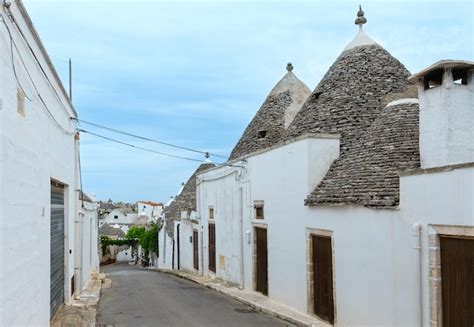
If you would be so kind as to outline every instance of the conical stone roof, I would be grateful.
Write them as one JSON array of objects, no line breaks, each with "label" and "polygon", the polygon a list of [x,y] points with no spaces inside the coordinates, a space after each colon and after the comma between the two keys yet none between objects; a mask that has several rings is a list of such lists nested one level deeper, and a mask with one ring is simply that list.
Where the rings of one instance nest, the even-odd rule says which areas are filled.
[{"label": "conical stone roof", "polygon": [[243,156],[255,151],[267,148],[279,142],[283,137],[286,129],[290,124],[295,116],[301,108],[311,92],[309,88],[292,73],[293,66],[288,63],[287,68],[288,72],[285,75],[274,87],[246,129],[231,153],[229,160],[235,159]]},{"label": "conical stone roof", "polygon": [[176,197],[173,202],[162,211],[164,215],[166,223],[166,232],[172,239],[174,235],[174,221],[179,221],[181,218],[181,211],[196,211],[196,184],[197,174],[211,168],[215,166],[213,163],[202,163],[184,185],[180,193]]},{"label": "conical stone roof", "polygon": [[420,164],[419,147],[419,110],[417,98],[396,101],[384,108],[382,112],[361,138],[335,161],[326,175],[318,186],[308,197],[305,202],[306,205],[345,205],[350,204],[371,207],[396,207],[399,203],[399,171],[418,168]]},{"label": "conical stone roof", "polygon": [[293,138],[306,132],[321,133],[333,133],[341,135],[341,152],[345,151],[356,140],[360,137],[380,114],[383,108],[390,100],[390,94],[403,93],[407,90],[408,84],[407,79],[410,75],[409,71],[395,58],[387,51],[371,39],[361,29],[355,38],[345,49],[332,65],[296,116],[286,132],[285,138]]}]

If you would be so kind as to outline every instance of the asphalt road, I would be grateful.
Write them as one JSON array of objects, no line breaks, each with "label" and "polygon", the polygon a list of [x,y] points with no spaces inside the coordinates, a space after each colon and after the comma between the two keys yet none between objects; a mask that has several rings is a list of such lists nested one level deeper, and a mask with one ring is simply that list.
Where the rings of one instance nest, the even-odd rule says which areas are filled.
[{"label": "asphalt road", "polygon": [[219,293],[189,281],[167,274],[149,270],[144,270],[126,265],[107,265],[103,270],[112,280],[112,287],[102,291],[98,309],[97,321],[99,326],[175,326],[179,327],[192,326],[206,327],[219,326],[229,327],[234,326],[290,326],[290,324],[265,314],[256,312],[249,307]]}]

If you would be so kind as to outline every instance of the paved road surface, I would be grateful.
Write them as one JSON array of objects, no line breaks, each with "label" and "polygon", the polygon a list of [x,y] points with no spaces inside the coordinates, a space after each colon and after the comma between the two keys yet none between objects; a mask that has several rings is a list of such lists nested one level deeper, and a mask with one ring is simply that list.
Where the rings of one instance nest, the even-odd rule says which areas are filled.
[{"label": "paved road surface", "polygon": [[178,327],[191,326],[207,327],[218,326],[230,327],[235,326],[290,326],[290,324],[265,314],[259,313],[244,305],[219,293],[189,281],[167,274],[149,270],[143,270],[127,265],[110,265],[103,269],[112,280],[112,288],[103,289],[99,305],[97,319],[99,326],[107,325],[120,326],[174,326]]}]

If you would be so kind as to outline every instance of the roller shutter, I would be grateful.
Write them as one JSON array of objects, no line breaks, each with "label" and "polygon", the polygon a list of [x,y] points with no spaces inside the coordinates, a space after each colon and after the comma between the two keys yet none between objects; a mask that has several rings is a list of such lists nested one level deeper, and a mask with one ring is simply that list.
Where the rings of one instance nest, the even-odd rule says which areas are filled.
[{"label": "roller shutter", "polygon": [[64,302],[64,222],[65,218],[64,207],[64,187],[57,183],[51,181],[51,204],[50,247],[50,307],[51,319]]}]

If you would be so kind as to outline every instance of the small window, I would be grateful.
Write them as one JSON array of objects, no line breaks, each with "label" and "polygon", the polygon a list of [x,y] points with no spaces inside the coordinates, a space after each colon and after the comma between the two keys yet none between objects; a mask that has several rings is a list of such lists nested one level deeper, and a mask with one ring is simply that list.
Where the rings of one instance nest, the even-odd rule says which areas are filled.
[{"label": "small window", "polygon": [[258,130],[257,138],[260,139],[264,139],[266,137],[267,131],[265,130],[260,130],[259,132]]},{"label": "small window", "polygon": [[319,99],[319,98],[322,93],[323,92],[315,92],[314,95],[314,99]]},{"label": "small window", "polygon": [[425,75],[424,80],[424,90],[429,89],[437,87],[441,85],[442,83],[444,71],[443,69],[437,69]]},{"label": "small window", "polygon": [[264,209],[263,204],[257,204],[254,206],[255,210],[255,218],[258,219],[264,219]]},{"label": "small window", "polygon": [[143,208],[144,210],[146,207],[146,205],[144,205]]},{"label": "small window", "polygon": [[25,117],[25,96],[23,92],[19,87],[17,90],[17,112],[23,117]]},{"label": "small window", "polygon": [[114,215],[114,219],[118,219],[118,215]]},{"label": "small window", "polygon": [[463,85],[467,85],[468,83],[468,73],[467,69],[454,69],[452,70],[453,80],[454,84]]},{"label": "small window", "polygon": [[209,208],[209,219],[214,219],[214,208],[210,207],[212,208]]}]

